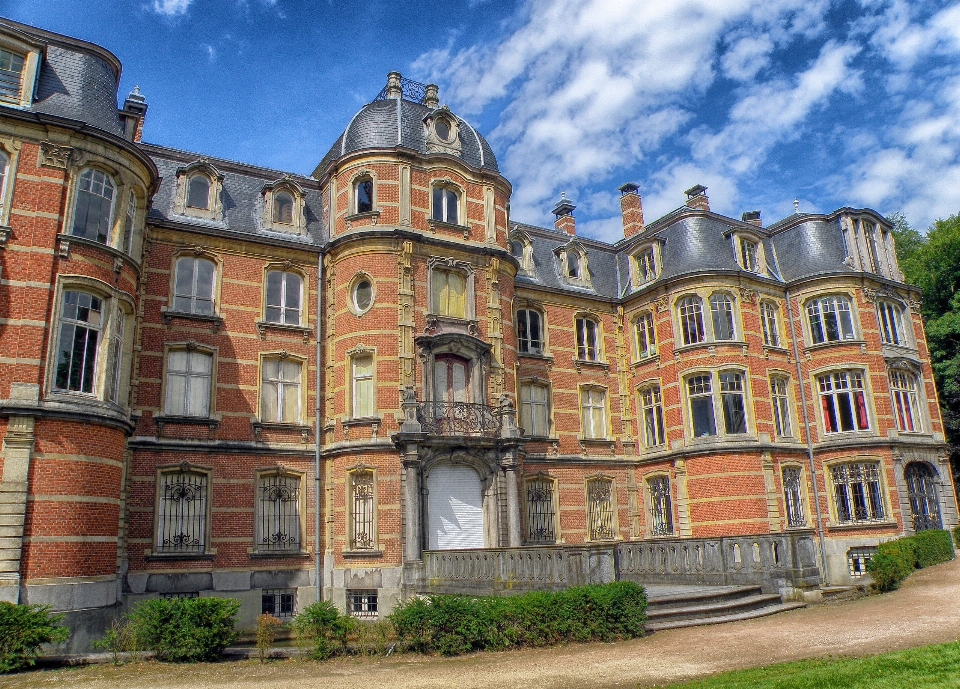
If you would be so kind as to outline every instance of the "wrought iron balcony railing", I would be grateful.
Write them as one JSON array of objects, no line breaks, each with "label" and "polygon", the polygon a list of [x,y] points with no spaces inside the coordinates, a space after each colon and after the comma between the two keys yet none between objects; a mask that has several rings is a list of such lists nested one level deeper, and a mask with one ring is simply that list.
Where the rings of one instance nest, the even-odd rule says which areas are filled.
[{"label": "wrought iron balcony railing", "polygon": [[500,436],[501,420],[497,409],[488,405],[457,402],[431,401],[418,404],[417,417],[424,433],[430,435],[496,437]]}]

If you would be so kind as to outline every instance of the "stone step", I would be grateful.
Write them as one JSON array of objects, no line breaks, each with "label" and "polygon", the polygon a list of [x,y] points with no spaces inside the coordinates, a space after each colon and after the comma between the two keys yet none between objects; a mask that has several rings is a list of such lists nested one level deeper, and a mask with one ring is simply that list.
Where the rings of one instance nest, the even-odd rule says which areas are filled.
[{"label": "stone step", "polygon": [[864,584],[859,584],[850,586],[824,586],[820,588],[821,602],[826,604],[857,599],[869,595],[868,585]]},{"label": "stone step", "polygon": [[708,604],[716,602],[728,601],[760,595],[762,591],[760,586],[725,586],[721,587],[691,587],[690,591],[680,591],[673,593],[662,594],[658,592],[648,594],[648,610],[674,610],[688,607],[692,604]]},{"label": "stone step", "polygon": [[686,606],[663,610],[658,608],[648,609],[648,620],[655,622],[669,622],[704,618],[718,616],[725,616],[745,613],[780,604],[782,600],[778,594],[758,594],[745,597],[734,597],[728,600],[723,600],[706,603],[696,601],[692,601]]},{"label": "stone step", "polygon": [[805,607],[807,603],[795,602],[789,602],[773,605],[769,605],[756,609],[740,613],[660,622],[651,622],[646,625],[647,630],[652,632],[678,628],[725,623],[758,618]]}]

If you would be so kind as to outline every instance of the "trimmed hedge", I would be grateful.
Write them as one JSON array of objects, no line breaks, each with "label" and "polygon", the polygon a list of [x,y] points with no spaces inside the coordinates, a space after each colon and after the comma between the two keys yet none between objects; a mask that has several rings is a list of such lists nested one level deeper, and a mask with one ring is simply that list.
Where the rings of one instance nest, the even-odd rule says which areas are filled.
[{"label": "trimmed hedge", "polygon": [[557,593],[536,592],[504,597],[474,597],[447,595],[413,599],[399,606],[389,617],[401,644],[412,650],[449,656],[484,650],[502,650],[527,646],[542,646],[568,641],[607,641],[639,637],[644,634],[647,601],[644,589],[633,582],[617,582],[611,584],[571,588]]},{"label": "trimmed hedge", "polygon": [[59,624],[64,615],[50,613],[50,606],[42,605],[19,605],[8,602],[0,602],[0,673],[12,672],[32,665],[41,654],[40,645],[47,643],[62,643],[69,637],[69,630]]},{"label": "trimmed hedge", "polygon": [[942,530],[925,530],[911,537],[906,537],[882,543],[878,547],[878,551],[868,563],[867,569],[873,580],[873,587],[878,591],[888,591],[896,589],[913,571],[950,560],[954,558],[953,543],[949,532]]},{"label": "trimmed hedge", "polygon": [[235,619],[241,603],[232,599],[209,597],[207,598],[151,599],[140,603],[129,616],[137,638],[144,648],[155,651],[159,660],[182,662],[217,661],[225,648],[236,640]]}]

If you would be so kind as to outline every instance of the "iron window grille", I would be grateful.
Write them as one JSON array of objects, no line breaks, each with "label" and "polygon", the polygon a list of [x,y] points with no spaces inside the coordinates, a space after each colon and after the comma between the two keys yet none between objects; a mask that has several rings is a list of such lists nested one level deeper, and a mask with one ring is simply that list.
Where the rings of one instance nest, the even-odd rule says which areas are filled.
[{"label": "iron window grille", "polygon": [[721,293],[710,296],[710,304],[714,336],[714,340],[733,340],[735,337],[735,330],[733,312],[733,304],[731,299],[728,295]]},{"label": "iron window grille", "polygon": [[209,353],[193,350],[171,350],[168,354],[165,405],[165,413],[176,416],[208,417],[210,412],[210,404],[213,358]]},{"label": "iron window grille", "polygon": [[81,174],[77,188],[72,235],[107,244],[112,219],[116,188],[110,176],[99,170],[89,168]]},{"label": "iron window grille", "polygon": [[181,471],[161,473],[158,507],[157,552],[164,553],[200,554],[206,551],[206,536],[209,474],[181,470]]},{"label": "iron window grille", "polygon": [[527,480],[526,485],[527,529],[527,542],[532,543],[551,544],[556,542],[555,519],[554,480],[544,477],[540,477]]},{"label": "iron window grille", "polygon": [[214,315],[214,294],[216,267],[214,263],[208,259],[191,257],[184,257],[177,260],[174,293],[174,311],[199,315]]},{"label": "iron window grille", "polygon": [[788,390],[788,382],[785,377],[775,376],[770,379],[771,395],[776,435],[780,437],[792,437],[792,427],[790,415],[789,397]]},{"label": "iron window grille", "polygon": [[856,549],[850,549],[847,554],[850,577],[854,578],[862,578],[867,572],[867,566],[878,549],[874,547],[863,547]]},{"label": "iron window grille", "polygon": [[374,473],[370,471],[355,471],[350,474],[350,488],[352,500],[352,512],[350,542],[350,550],[373,550],[376,545],[375,522],[375,492]]},{"label": "iron window grille", "polygon": [[162,599],[170,600],[193,599],[199,598],[199,592],[172,592],[168,593],[161,593],[159,597]]},{"label": "iron window grille", "polygon": [[258,550],[262,552],[298,552],[302,549],[300,503],[300,488],[301,480],[299,476],[276,473],[260,475],[258,481],[258,501],[259,525]]},{"label": "iron window grille", "polygon": [[898,429],[905,432],[922,432],[923,427],[921,422],[917,380],[914,375],[901,371],[891,371],[890,376],[891,386]]},{"label": "iron window grille", "polygon": [[538,311],[530,309],[522,309],[517,312],[518,349],[522,353],[542,355],[544,348],[542,329],[542,317]]},{"label": "iron window grille", "polygon": [[905,474],[911,511],[912,524],[914,531],[943,528],[938,498],[935,472],[928,464],[913,462],[906,467]]},{"label": "iron window grille", "polygon": [[613,480],[605,478],[596,478],[587,480],[588,515],[589,519],[589,532],[591,540],[616,540],[618,531],[614,528],[615,520],[613,497]]},{"label": "iron window grille", "polygon": [[832,467],[831,472],[838,523],[852,523],[882,521],[885,516],[880,478],[879,465],[871,463],[852,463]]},{"label": "iron window grille", "polygon": [[296,591],[293,589],[266,589],[262,591],[261,600],[261,608],[262,614],[268,614],[279,619],[292,619],[296,614]]},{"label": "iron window grille", "polygon": [[698,297],[690,296],[682,299],[679,303],[678,309],[684,345],[696,344],[704,341],[705,337],[704,330],[702,300]]},{"label": "iron window grille", "polygon": [[547,386],[539,383],[522,383],[520,389],[521,398],[520,403],[520,424],[524,435],[532,437],[547,437],[549,433],[549,391]]},{"label": "iron window grille", "polygon": [[656,346],[656,337],[654,320],[651,313],[646,313],[639,316],[635,322],[636,333],[637,355],[639,359],[645,358],[653,356],[657,353]]},{"label": "iron window grille", "polygon": [[576,320],[577,342],[577,359],[584,361],[598,361],[600,356],[599,339],[599,326],[597,322],[591,318],[585,317],[578,317]]},{"label": "iron window grille", "polygon": [[885,301],[879,301],[877,305],[878,317],[882,341],[887,344],[900,345],[906,345],[905,333],[901,307],[893,303]]},{"label": "iron window grille", "polygon": [[303,282],[301,277],[295,273],[278,271],[272,271],[267,273],[266,288],[266,322],[290,325],[300,325],[302,321],[302,290]]},{"label": "iron window grille", "polygon": [[56,390],[94,394],[96,377],[98,348],[103,322],[103,305],[101,299],[86,293],[66,290],[63,295],[63,303],[60,318],[60,332],[55,383]]},{"label": "iron window grille", "polygon": [[817,376],[825,432],[830,433],[869,430],[869,421],[866,407],[863,371],[843,371]]},{"label": "iron window grille", "polygon": [[787,467],[783,469],[783,485],[787,522],[788,527],[801,527],[806,525],[802,497],[803,486],[802,481],[802,471],[796,467]]},{"label": "iron window grille", "polygon": [[812,338],[815,344],[853,339],[855,335],[854,330],[851,308],[849,300],[840,296],[831,296],[812,300],[807,305],[807,312]]},{"label": "iron window grille", "polygon": [[778,323],[778,310],[777,306],[769,302],[763,302],[761,305],[761,320],[763,340],[765,345],[773,347],[780,347],[780,341]]},{"label": "iron window grille", "polygon": [[645,446],[651,448],[665,444],[664,419],[660,386],[654,386],[641,391],[641,400],[643,424],[643,437]]},{"label": "iron window grille", "polygon": [[361,619],[375,619],[379,616],[378,609],[378,592],[375,590],[349,590],[348,594],[349,612],[351,616]]},{"label": "iron window grille", "polygon": [[669,477],[665,476],[659,476],[648,479],[647,483],[650,496],[650,536],[668,536],[674,533],[671,492]]}]

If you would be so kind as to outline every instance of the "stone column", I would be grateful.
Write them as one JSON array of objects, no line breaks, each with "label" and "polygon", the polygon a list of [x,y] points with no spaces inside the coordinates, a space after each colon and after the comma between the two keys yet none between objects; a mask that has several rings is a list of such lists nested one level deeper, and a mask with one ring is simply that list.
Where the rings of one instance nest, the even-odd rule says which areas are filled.
[{"label": "stone column", "polygon": [[29,416],[10,416],[8,422],[7,433],[3,440],[3,473],[0,482],[0,601],[19,603],[20,579],[25,512],[28,489],[28,475],[34,441],[34,418]]},{"label": "stone column", "polygon": [[421,518],[422,512],[420,478],[420,463],[416,444],[409,444],[403,458],[403,463],[405,475],[404,514],[405,525],[404,538],[404,561],[409,562],[420,561],[422,557],[422,529]]},{"label": "stone column", "polygon": [[517,473],[519,469],[519,429],[516,424],[516,409],[510,396],[505,393],[500,396],[499,403],[499,411],[501,422],[501,438],[506,441],[507,448],[502,451],[500,462],[501,468],[504,472],[506,496],[508,539],[508,547],[518,547],[522,545],[520,489]]},{"label": "stone column", "polygon": [[510,466],[504,466],[505,484],[508,520],[508,547],[518,547],[522,545],[521,522],[519,491],[519,484],[517,476],[517,467],[515,462]]}]

